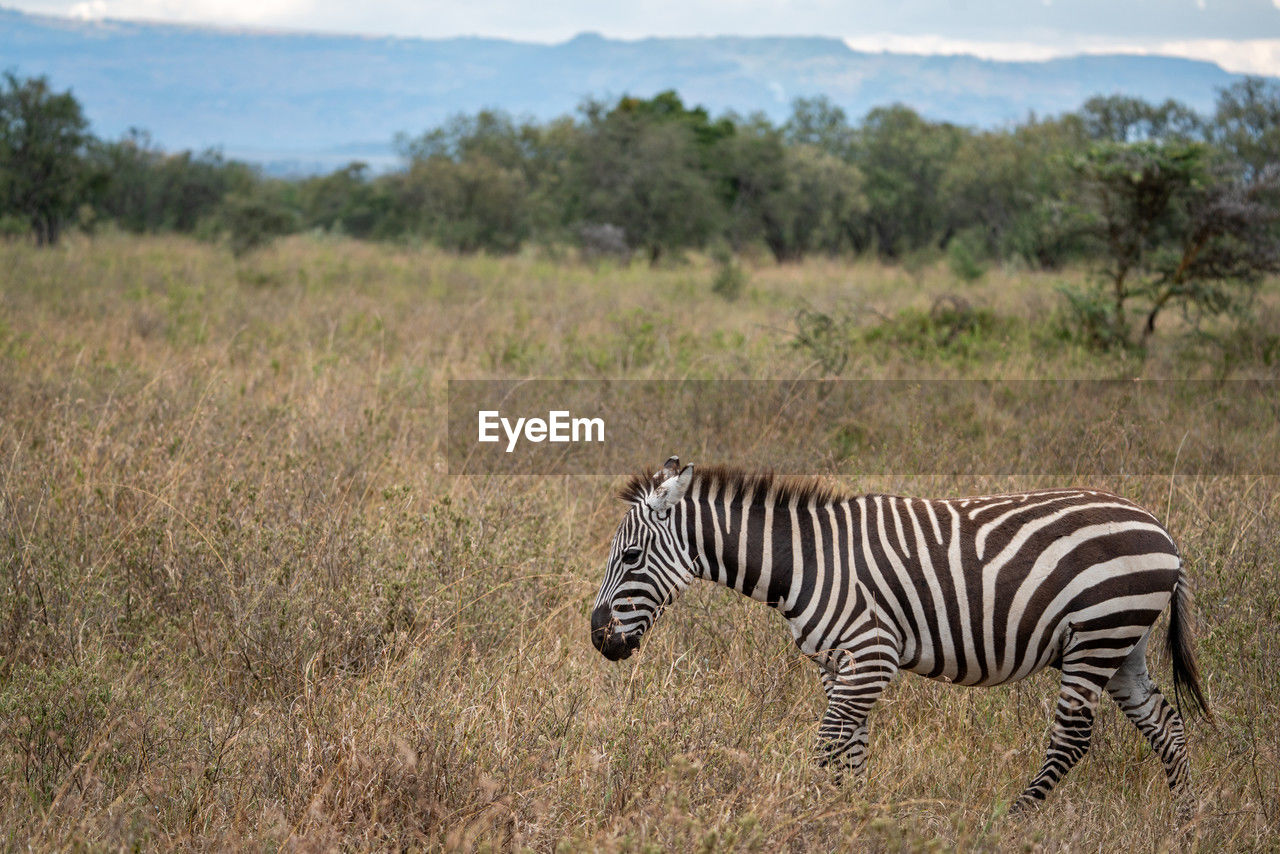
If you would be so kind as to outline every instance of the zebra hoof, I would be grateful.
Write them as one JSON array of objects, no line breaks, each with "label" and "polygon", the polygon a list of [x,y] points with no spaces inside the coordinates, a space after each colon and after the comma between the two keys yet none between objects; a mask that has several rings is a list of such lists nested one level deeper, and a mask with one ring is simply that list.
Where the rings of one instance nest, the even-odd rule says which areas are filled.
[{"label": "zebra hoof", "polygon": [[1013,802],[1008,811],[1007,815],[1018,818],[1026,816],[1038,809],[1043,802],[1043,799],[1029,794],[1023,793]]}]

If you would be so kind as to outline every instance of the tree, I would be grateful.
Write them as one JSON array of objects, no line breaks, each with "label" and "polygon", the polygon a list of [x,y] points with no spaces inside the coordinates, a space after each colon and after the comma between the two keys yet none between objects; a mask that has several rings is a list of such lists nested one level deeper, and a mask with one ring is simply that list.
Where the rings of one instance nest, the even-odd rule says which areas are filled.
[{"label": "tree", "polygon": [[1247,77],[1220,92],[1212,131],[1213,141],[1238,160],[1248,170],[1255,173],[1264,170],[1268,164],[1280,163],[1280,84],[1257,77]]},{"label": "tree", "polygon": [[1145,141],[1189,141],[1203,136],[1203,121],[1197,113],[1179,102],[1169,99],[1156,106],[1140,98],[1121,95],[1091,97],[1079,112],[1085,133],[1091,140],[1121,143]]},{"label": "tree", "polygon": [[80,105],[70,92],[54,93],[45,77],[20,79],[12,72],[4,72],[4,89],[0,93],[0,210],[16,214],[29,221],[38,245],[51,245],[56,243],[66,222],[72,217],[81,201],[87,175],[84,157],[90,139]]},{"label": "tree", "polygon": [[854,131],[849,125],[844,110],[823,95],[811,98],[797,98],[792,103],[792,114],[782,129],[787,142],[792,145],[809,145],[841,159],[850,159],[854,138]]},{"label": "tree", "polygon": [[1017,136],[1008,132],[979,132],[965,136],[943,175],[940,191],[948,212],[948,230],[964,234],[976,244],[973,248],[988,256],[1000,251],[1014,222],[1030,200],[1032,175],[1027,172]]},{"label": "tree", "polygon": [[601,104],[590,102],[584,106],[586,121],[571,160],[572,208],[582,223],[610,223],[623,229],[631,246],[642,249],[654,264],[665,254],[685,247],[702,245],[719,226],[723,212],[707,167],[717,143],[733,132],[733,123],[710,122],[704,109],[686,110],[673,93],[663,93],[648,101],[625,97],[608,113]]},{"label": "tree", "polygon": [[800,252],[790,224],[792,203],[786,159],[787,150],[781,134],[761,115],[738,125],[734,133],[719,141],[714,160],[728,214],[727,237],[735,249],[762,238],[778,262],[799,258]]},{"label": "tree", "polygon": [[624,95],[612,111],[611,117],[633,117],[643,124],[672,123],[686,127],[692,135],[696,147],[705,160],[721,140],[734,134],[736,130],[733,120],[725,117],[713,122],[704,107],[686,107],[675,90],[664,90],[648,100]]},{"label": "tree", "polygon": [[819,251],[831,254],[860,249],[856,241],[860,221],[865,218],[867,208],[863,187],[863,176],[855,166],[823,150],[804,145],[794,145],[789,148],[786,155],[788,182],[792,200],[790,212],[792,232],[800,251]]},{"label": "tree", "polygon": [[170,155],[157,148],[145,132],[133,129],[118,141],[93,144],[89,159],[95,186],[91,197],[98,212],[125,229],[138,233],[171,230],[189,233],[218,214],[224,198],[233,193],[248,194],[257,179],[246,164],[225,160],[215,149],[196,156],[188,151]]},{"label": "tree", "polygon": [[526,207],[529,189],[521,171],[503,166],[486,156],[477,155],[460,162],[437,156],[413,163],[408,179],[420,197],[419,215],[424,233],[443,247],[464,252],[515,252],[531,232]]},{"label": "tree", "polygon": [[463,114],[455,115],[444,124],[415,138],[399,137],[397,143],[401,154],[411,161],[424,161],[436,156],[462,162],[482,157],[506,169],[522,169],[531,159],[540,131],[532,124],[517,124],[506,112],[495,110],[481,110],[473,116]]},{"label": "tree", "polygon": [[945,242],[945,211],[939,191],[943,176],[959,145],[963,132],[952,124],[931,124],[905,105],[873,109],[857,131],[853,161],[865,178],[868,235],[881,255],[891,259],[934,242]]},{"label": "tree", "polygon": [[1202,316],[1219,315],[1243,303],[1264,274],[1280,271],[1280,251],[1271,229],[1280,217],[1280,169],[1272,167],[1246,178],[1212,159],[1212,151],[1202,144],[1141,142],[1132,144],[1100,143],[1078,160],[1081,200],[1090,217],[1089,229],[1104,260],[1099,272],[1111,302],[1108,311],[1092,316],[1093,334],[1104,342],[1129,343],[1132,337],[1127,311],[1136,303],[1145,315],[1141,328],[1143,342],[1155,331],[1158,314],[1172,305]]},{"label": "tree", "polygon": [[761,239],[778,262],[797,261],[813,250],[834,254],[853,246],[859,218],[866,213],[861,174],[855,167],[817,147],[806,144],[785,144],[781,133],[760,116],[738,125],[736,134],[722,141],[717,161],[723,177],[729,216],[728,237],[735,247]]},{"label": "tree", "polygon": [[356,161],[325,176],[306,179],[299,188],[300,205],[307,225],[340,232],[358,238],[370,237],[386,213],[387,197],[380,186],[367,177],[367,164]]},{"label": "tree", "polygon": [[302,222],[299,213],[282,198],[284,187],[280,183],[262,181],[249,193],[231,193],[222,201],[221,212],[222,223],[227,230],[231,251],[238,258],[254,250],[269,245],[276,237],[296,231]]},{"label": "tree", "polygon": [[393,202],[407,230],[421,232],[444,247],[467,251],[515,252],[532,235],[535,224],[555,229],[559,210],[548,202],[548,184],[555,185],[557,162],[545,140],[558,136],[558,124],[545,129],[529,122],[517,123],[501,111],[484,110],[473,116],[460,115],[415,139],[402,137],[398,141],[402,154],[410,161],[408,173],[392,181]]},{"label": "tree", "polygon": [[940,192],[947,214],[947,231],[964,235],[982,255],[1003,257],[1018,256],[1034,267],[1053,268],[1060,266],[1077,250],[1079,241],[1068,226],[1074,219],[1074,209],[1063,197],[1072,179],[1070,156],[1086,145],[1078,118],[1072,116],[1040,122],[1033,117],[1013,130],[970,133],[963,138],[944,175]]}]

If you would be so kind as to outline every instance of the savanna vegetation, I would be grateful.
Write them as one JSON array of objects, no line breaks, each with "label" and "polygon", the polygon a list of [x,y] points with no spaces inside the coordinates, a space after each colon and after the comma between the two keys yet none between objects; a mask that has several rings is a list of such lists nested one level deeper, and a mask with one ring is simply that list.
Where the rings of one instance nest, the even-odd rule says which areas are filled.
[{"label": "savanna vegetation", "polygon": [[[993,269],[940,310],[936,297],[960,288],[944,260],[916,270],[876,261],[741,262],[738,298],[717,295],[718,263],[695,254],[682,266],[583,264],[531,249],[495,258],[317,235],[291,237],[237,260],[226,248],[180,236],[70,235],[51,250],[20,242],[0,245],[0,826],[6,848],[523,848],[577,850],[839,850],[966,846],[984,849],[1255,849],[1272,847],[1280,822],[1277,559],[1280,555],[1280,489],[1274,476],[1110,475],[1089,480],[1155,508],[1180,542],[1198,593],[1198,653],[1218,726],[1193,721],[1189,737],[1203,808],[1191,825],[1177,825],[1159,761],[1111,703],[1103,703],[1091,753],[1038,813],[1012,821],[1002,813],[1042,760],[1055,688],[1051,673],[1007,689],[962,689],[908,677],[893,685],[873,718],[869,776],[839,789],[810,762],[823,697],[814,671],[770,610],[709,584],[689,590],[626,665],[608,664],[588,642],[588,613],[619,507],[614,477],[457,477],[446,474],[444,412],[448,378],[517,376],[766,378],[822,376],[822,354],[838,354],[843,377],[1275,377],[1276,281],[1262,284],[1250,333],[1178,323],[1144,350],[1099,351],[1055,321],[1056,287],[1083,284],[1086,274]],[[1046,485],[1047,478],[900,474],[842,479],[852,489],[945,495]],[[1277,471],[1276,446],[1258,443],[1257,471]],[[676,450],[665,447],[636,447],[637,466]],[[763,445],[738,462],[767,464]],[[923,459],[932,437],[912,436]]]},{"label": "savanna vegetation", "polygon": [[42,78],[22,78],[9,71],[0,92],[0,232],[32,235],[39,245],[55,243],[67,227],[192,234],[225,243],[240,256],[281,235],[309,231],[491,254],[514,253],[529,245],[575,249],[590,257],[647,258],[653,265],[697,249],[721,258],[723,294],[733,295],[736,256],[762,254],[781,263],[812,257],[873,257],[918,266],[944,256],[957,277],[971,280],[1008,261],[1042,271],[1084,262],[1097,275],[1065,296],[1079,331],[1100,347],[1142,346],[1171,309],[1221,316],[1245,313],[1260,276],[1280,271],[1277,223],[1280,213],[1280,86],[1248,77],[1221,92],[1213,115],[1200,115],[1173,100],[1159,105],[1120,95],[1093,97],[1076,112],[986,131],[933,122],[900,104],[875,109],[856,122],[823,97],[797,99],[787,120],[776,125],[763,115],[714,117],[671,92],[583,103],[577,115],[540,123],[486,110],[396,140],[403,166],[376,176],[358,161],[329,174],[291,180],[270,179],[215,152],[165,153],[138,129],[115,141],[92,136],[77,100]]},{"label": "savanna vegetation", "polygon": [[[1275,380],[1280,372],[1280,285],[1277,281],[1277,89],[1254,79],[1224,91],[1215,116],[1118,97],[1093,99],[1078,113],[984,132],[930,122],[902,106],[878,109],[854,124],[824,100],[800,101],[781,127],[757,117],[711,117],[672,94],[586,105],[578,116],[540,125],[482,112],[401,142],[404,168],[378,176],[356,164],[326,176],[278,181],[214,154],[164,153],[139,132],[117,142],[95,139],[71,95],[9,73],[0,98],[0,501],[0,840],[7,849],[797,850],[968,848],[987,850],[1271,849],[1280,830],[1280,479],[1273,425],[1249,421],[1247,474],[1181,473],[1138,464],[1087,479],[1155,509],[1180,543],[1198,596],[1198,656],[1217,726],[1193,720],[1189,737],[1202,808],[1189,825],[1176,822],[1159,760],[1112,704],[1102,703],[1091,752],[1038,813],[1011,820],[1004,811],[1042,761],[1056,688],[1050,672],[1006,689],[961,689],[909,677],[893,684],[873,716],[868,777],[838,788],[811,761],[823,696],[815,672],[770,610],[712,585],[694,586],[623,666],[607,663],[589,644],[588,614],[620,508],[615,477],[449,475],[445,411],[449,379],[531,377],[635,379],[984,378]],[[943,496],[1061,484],[1065,476],[857,474],[868,439],[844,423],[812,451],[848,489]],[[1073,410],[1122,447],[1143,448],[1103,400],[1081,396]],[[664,446],[634,448],[635,465],[654,466],[674,450],[697,464],[697,449]],[[742,465],[769,465],[765,433],[743,440]],[[932,462],[940,437],[906,431],[912,455]],[[955,431],[972,430],[972,413],[956,410]],[[1157,652],[1153,672],[1167,685],[1168,665]]]}]

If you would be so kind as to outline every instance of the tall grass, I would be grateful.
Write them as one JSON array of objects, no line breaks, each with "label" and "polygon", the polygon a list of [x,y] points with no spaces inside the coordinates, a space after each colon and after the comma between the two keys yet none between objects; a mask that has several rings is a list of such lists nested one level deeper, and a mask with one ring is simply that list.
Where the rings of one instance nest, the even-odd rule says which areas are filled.
[{"label": "tall grass", "polygon": [[[823,693],[773,612],[709,584],[689,591],[626,665],[609,665],[589,646],[587,614],[619,508],[610,478],[451,478],[444,473],[444,392],[448,378],[490,376],[815,377],[812,355],[793,345],[796,308],[849,312],[855,329],[928,307],[954,284],[942,268],[915,275],[877,265],[826,262],[750,269],[742,295],[730,304],[711,291],[715,266],[588,268],[531,253],[499,259],[298,238],[243,260],[187,240],[105,237],[44,252],[0,244],[0,838],[6,848],[443,848],[821,850],[852,848],[1248,849],[1274,847],[1280,824],[1280,483],[1269,477],[1111,477],[1100,483],[1158,510],[1182,546],[1198,595],[1198,651],[1219,728],[1192,723],[1189,738],[1203,809],[1190,827],[1177,827],[1159,761],[1111,703],[1102,703],[1091,752],[1039,813],[1014,821],[1002,813],[1043,759],[1055,686],[1047,674],[1006,689],[966,690],[908,677],[893,685],[874,714],[868,777],[839,789],[810,762]],[[1141,361],[1131,354],[1099,355],[1044,331],[1055,277],[991,270],[965,298],[1012,321],[978,348],[896,347],[856,338],[845,376],[1067,376],[1200,375],[1170,343]],[[856,487],[936,495],[1041,485],[1029,478],[880,476]],[[636,448],[637,464],[656,462],[670,449]],[[1248,362],[1239,371],[1274,377],[1274,367]]]}]

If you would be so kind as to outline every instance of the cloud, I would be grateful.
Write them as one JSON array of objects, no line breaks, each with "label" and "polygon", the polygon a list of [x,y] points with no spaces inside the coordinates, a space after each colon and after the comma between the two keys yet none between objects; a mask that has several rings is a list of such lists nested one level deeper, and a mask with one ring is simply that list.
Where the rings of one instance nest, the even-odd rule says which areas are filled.
[{"label": "cloud", "polygon": [[49,14],[198,22],[227,26],[263,24],[294,29],[386,35],[438,37],[475,34],[524,40],[558,41],[588,29],[614,37],[717,35],[861,35],[887,32],[919,36],[938,32],[951,38],[1011,42],[1022,40],[1050,43],[1077,38],[1129,39],[1140,42],[1160,40],[1280,38],[1280,0],[1212,0],[1212,14],[1208,14],[1209,0],[1038,0],[898,0],[892,3],[846,2],[839,0],[645,0],[635,3],[601,3],[596,0],[554,0],[536,5],[525,0],[365,0],[359,4],[345,0],[0,0],[0,5]]},{"label": "cloud", "polygon": [[847,38],[843,40],[854,50],[869,52],[886,52],[931,55],[971,55],[986,59],[1006,61],[1041,61],[1069,55],[1112,53],[1171,56],[1214,62],[1229,72],[1280,76],[1280,39],[1229,40],[1225,39],[1199,39],[1140,42],[1113,40],[1072,40],[1049,43],[1030,41],[991,41],[956,39],[936,35],[916,36],[878,34]]},{"label": "cloud", "polygon": [[70,7],[69,13],[72,18],[83,20],[98,20],[107,16],[107,5],[106,0],[87,0],[87,2],[77,2]]},{"label": "cloud", "polygon": [[[65,7],[65,13],[75,18],[96,20],[106,18],[169,21],[190,23],[237,24],[272,24],[302,26],[314,5],[312,0],[82,0]],[[39,4],[43,6],[64,4]],[[63,11],[50,9],[40,11]]]},{"label": "cloud", "polygon": [[1204,60],[1214,62],[1226,70],[1238,73],[1280,76],[1280,39],[1225,40],[1203,39],[1201,40],[1175,41],[1163,43],[1151,52]]},{"label": "cloud", "polygon": [[1209,0],[1089,0],[1062,3],[1049,0],[985,0],[981,3],[946,0],[901,0],[897,3],[855,4],[833,0],[648,0],[633,4],[602,4],[594,0],[552,0],[547,4],[531,4],[524,0],[471,0],[465,4],[440,0],[367,0],[359,5],[343,0],[0,0],[0,4],[46,13],[96,19],[103,17],[429,38],[476,35],[549,43],[563,41],[585,30],[616,38],[710,35],[843,35],[854,49],[932,54],[969,54],[991,59],[1031,61],[1082,53],[1166,54],[1213,61],[1230,71],[1280,76],[1280,0],[1212,0],[1212,14],[1208,14]]},{"label": "cloud", "polygon": [[1017,41],[989,41],[958,39],[937,35],[916,36],[912,35],[877,34],[844,38],[845,43],[853,50],[872,53],[881,52],[928,55],[971,55],[986,59],[1009,61],[1038,61],[1079,52],[1059,46]]}]

